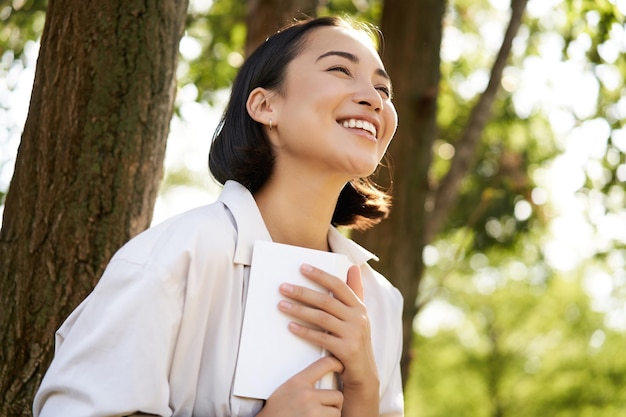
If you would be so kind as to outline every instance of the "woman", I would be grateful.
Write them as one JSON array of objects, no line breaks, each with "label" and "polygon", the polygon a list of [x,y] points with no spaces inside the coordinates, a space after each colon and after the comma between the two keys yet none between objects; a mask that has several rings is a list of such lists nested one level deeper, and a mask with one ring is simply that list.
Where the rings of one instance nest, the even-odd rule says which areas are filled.
[{"label": "woman", "polygon": [[[366,263],[375,257],[339,233],[333,226],[367,227],[379,221],[388,211],[388,198],[366,179],[376,169],[397,127],[397,116],[391,100],[391,84],[368,31],[342,19],[327,17],[297,23],[273,35],[247,59],[234,83],[231,99],[214,139],[209,158],[211,173],[225,187],[216,203],[181,214],[135,237],[116,253],[92,294],[70,316],[57,333],[55,357],[35,398],[34,416],[116,416],[142,414],[165,416],[402,416],[402,394],[399,366],[401,347],[401,295]],[[332,295],[286,284],[280,290],[285,299],[276,307],[294,319],[289,328],[294,334],[323,348],[332,354],[310,365],[280,386],[266,401],[234,396],[232,390],[253,245],[257,239],[345,254],[353,264],[344,281],[303,264],[301,274],[330,291]],[[340,377],[340,389],[316,389],[316,381],[333,371]]]}]

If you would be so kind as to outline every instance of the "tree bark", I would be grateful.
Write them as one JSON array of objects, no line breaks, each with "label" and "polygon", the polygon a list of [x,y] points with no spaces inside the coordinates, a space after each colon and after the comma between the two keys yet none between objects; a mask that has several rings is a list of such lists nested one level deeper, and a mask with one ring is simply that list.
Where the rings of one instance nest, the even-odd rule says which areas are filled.
[{"label": "tree bark", "polygon": [[294,19],[304,15],[315,17],[317,10],[318,0],[248,0],[246,22],[248,31],[247,35],[245,52],[247,56],[269,36]]},{"label": "tree bark", "polygon": [[3,394],[0,410],[2,416],[30,415],[32,397],[52,357],[55,329],[93,288],[115,250],[149,225],[162,171],[162,165],[175,93],[175,76],[179,42],[186,18],[187,1],[163,0],[144,1],[130,0],[50,0],[42,40],[29,112],[18,153],[14,176],[7,196],[0,239],[0,332],[3,341],[0,347],[0,390]]},{"label": "tree bark", "polygon": [[[400,0],[385,0],[381,25],[385,38],[383,60],[393,82],[395,105],[400,118],[397,132],[388,152],[393,172],[393,208],[389,218],[364,234],[354,234],[357,240],[380,257],[381,262],[375,267],[382,273],[402,292],[405,300],[403,314],[403,339],[404,347],[401,362],[403,382],[407,379],[413,333],[412,323],[417,312],[416,300],[423,269],[422,252],[425,243],[425,203],[428,190],[428,173],[432,157],[432,147],[436,132],[437,99],[440,76],[440,49],[442,33],[442,21],[445,11],[445,0],[426,0],[407,2]],[[380,184],[389,183],[381,170]]]}]

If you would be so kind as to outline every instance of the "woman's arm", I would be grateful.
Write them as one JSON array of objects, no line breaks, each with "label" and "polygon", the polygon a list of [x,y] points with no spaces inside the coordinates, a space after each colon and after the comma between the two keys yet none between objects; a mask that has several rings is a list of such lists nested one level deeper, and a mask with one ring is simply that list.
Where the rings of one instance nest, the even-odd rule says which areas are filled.
[{"label": "woman's arm", "polygon": [[182,298],[170,291],[171,285],[163,285],[160,277],[150,275],[139,266],[123,261],[111,262],[95,291],[76,309],[59,330],[55,356],[40,386],[34,401],[34,416],[41,417],[68,415],[87,415],[95,410],[102,415],[120,415],[137,410],[143,410],[159,415],[169,415],[167,378],[170,354],[178,327]]}]

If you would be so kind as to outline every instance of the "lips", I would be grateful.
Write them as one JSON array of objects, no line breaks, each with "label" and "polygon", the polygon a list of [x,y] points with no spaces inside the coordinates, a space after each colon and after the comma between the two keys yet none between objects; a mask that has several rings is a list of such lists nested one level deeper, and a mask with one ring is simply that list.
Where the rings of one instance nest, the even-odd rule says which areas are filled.
[{"label": "lips", "polygon": [[377,131],[376,126],[372,123],[366,120],[359,119],[353,118],[345,119],[338,122],[345,128],[352,128],[361,129],[371,134],[372,136],[377,137]]}]

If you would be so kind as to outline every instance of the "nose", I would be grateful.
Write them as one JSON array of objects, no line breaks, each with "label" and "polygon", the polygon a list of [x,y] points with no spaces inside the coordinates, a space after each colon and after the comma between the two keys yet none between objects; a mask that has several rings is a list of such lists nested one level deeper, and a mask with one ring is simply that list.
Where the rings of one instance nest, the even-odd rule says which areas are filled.
[{"label": "nose", "polygon": [[358,92],[355,94],[354,99],[359,105],[368,106],[377,113],[382,111],[384,102],[380,92],[372,85],[366,83],[362,83],[362,85]]}]

